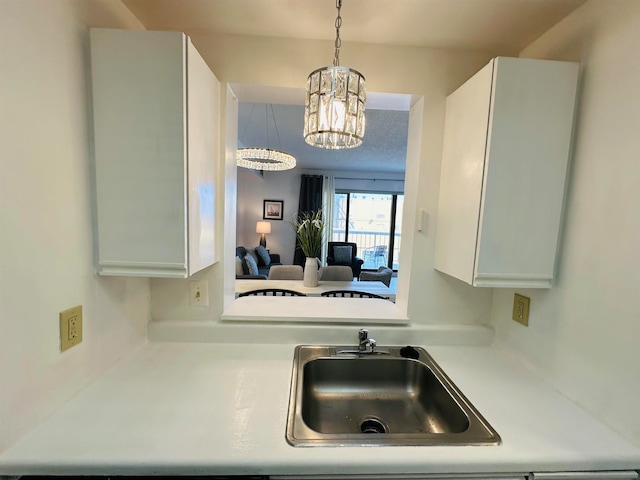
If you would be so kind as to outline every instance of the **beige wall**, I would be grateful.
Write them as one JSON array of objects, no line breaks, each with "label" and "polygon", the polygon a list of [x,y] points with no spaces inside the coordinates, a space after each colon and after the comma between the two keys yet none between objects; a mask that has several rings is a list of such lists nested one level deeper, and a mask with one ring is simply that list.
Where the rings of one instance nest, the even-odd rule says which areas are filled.
[{"label": "beige wall", "polygon": [[[149,287],[146,279],[97,278],[93,266],[92,201],[89,82],[88,26],[140,28],[140,24],[118,0],[73,1],[69,0],[3,0],[0,6],[0,451],[48,416],[90,381],[114,364],[117,359],[145,341],[145,329],[149,314]],[[59,352],[59,312],[80,304],[84,307],[84,341],[63,354]]]},{"label": "beige wall", "polygon": [[522,52],[522,56],[577,61],[581,62],[581,80],[573,157],[566,205],[564,239],[560,254],[556,287],[548,291],[518,290],[531,298],[530,327],[526,328],[510,320],[514,290],[495,289],[492,316],[499,343],[540,373],[567,396],[640,446],[640,414],[637,408],[640,395],[640,360],[638,353],[640,334],[640,311],[637,300],[640,284],[640,190],[637,183],[640,178],[640,97],[638,90],[640,79],[640,2],[621,0],[603,2],[591,0]]},{"label": "beige wall", "polygon": [[[436,324],[486,324],[490,319],[491,291],[472,288],[433,270],[433,254],[445,102],[445,97],[488,62],[490,55],[486,53],[350,43],[342,45],[341,62],[365,73],[369,92],[413,94],[417,98],[424,97],[424,115],[417,121],[423,123],[418,133],[421,149],[416,157],[407,159],[407,171],[412,180],[405,189],[405,214],[411,217],[410,228],[403,232],[403,246],[408,245],[413,247],[403,251],[403,259],[413,267],[402,272],[398,287],[408,290],[408,312],[413,322]],[[235,36],[193,35],[192,41],[221,82],[293,88],[303,88],[308,72],[332,61],[333,42]],[[168,321],[199,320],[216,321],[222,311],[222,302],[213,303],[209,309],[188,309],[188,281],[154,281],[152,285],[152,315],[154,320]],[[419,209],[424,209],[429,218],[430,227],[424,232],[416,232],[413,218]],[[202,275],[215,280],[223,266],[216,265]],[[224,261],[232,261],[231,252],[225,252]],[[211,289],[222,288],[214,285]]]}]

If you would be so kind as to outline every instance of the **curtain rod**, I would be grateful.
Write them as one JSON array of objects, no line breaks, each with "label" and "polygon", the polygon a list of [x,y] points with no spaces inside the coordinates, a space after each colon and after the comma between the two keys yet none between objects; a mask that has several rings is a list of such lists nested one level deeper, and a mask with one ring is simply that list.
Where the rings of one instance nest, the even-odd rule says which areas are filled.
[{"label": "curtain rod", "polygon": [[372,178],[350,177],[342,177],[334,176],[334,179],[345,180],[360,180],[378,182],[404,182],[404,180],[402,179],[376,179]]}]

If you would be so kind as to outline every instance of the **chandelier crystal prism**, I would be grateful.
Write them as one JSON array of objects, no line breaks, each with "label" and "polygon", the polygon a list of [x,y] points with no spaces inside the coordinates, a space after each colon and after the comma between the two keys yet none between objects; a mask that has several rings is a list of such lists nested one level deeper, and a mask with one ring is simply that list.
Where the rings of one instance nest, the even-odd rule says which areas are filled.
[{"label": "chandelier crystal prism", "polygon": [[339,51],[341,44],[339,32],[342,21],[340,13],[343,0],[336,0],[336,6],[338,13],[335,24],[336,28],[335,53],[333,65],[314,70],[308,77],[306,87],[304,122],[304,140],[310,145],[321,148],[332,149],[340,149],[353,148],[362,144],[365,131],[365,118],[366,86],[364,76],[356,70],[339,65]]}]

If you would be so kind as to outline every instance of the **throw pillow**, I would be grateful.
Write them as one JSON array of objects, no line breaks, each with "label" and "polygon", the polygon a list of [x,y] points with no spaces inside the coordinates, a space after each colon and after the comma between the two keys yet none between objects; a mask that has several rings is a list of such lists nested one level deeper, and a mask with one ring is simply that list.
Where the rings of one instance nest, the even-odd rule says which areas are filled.
[{"label": "throw pillow", "polygon": [[261,263],[265,265],[265,266],[269,266],[271,262],[271,259],[269,254],[264,246],[260,245],[255,248],[256,252]]},{"label": "throw pillow", "polygon": [[335,263],[340,264],[352,264],[352,246],[335,246],[333,249],[333,258]]},{"label": "throw pillow", "polygon": [[256,262],[253,256],[249,254],[247,254],[244,259],[248,267],[250,276],[251,275],[258,275],[259,273],[258,267]]},{"label": "throw pillow", "polygon": [[236,260],[235,268],[235,272],[236,276],[239,276],[244,275],[243,267],[241,258],[236,256],[235,258]]}]

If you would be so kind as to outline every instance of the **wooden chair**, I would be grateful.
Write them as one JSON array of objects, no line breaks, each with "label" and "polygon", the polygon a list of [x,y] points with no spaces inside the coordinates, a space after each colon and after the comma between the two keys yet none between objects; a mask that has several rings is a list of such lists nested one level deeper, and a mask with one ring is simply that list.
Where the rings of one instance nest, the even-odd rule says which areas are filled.
[{"label": "wooden chair", "polygon": [[291,290],[286,289],[270,288],[264,289],[258,289],[245,292],[238,295],[238,297],[253,296],[306,296],[306,294]]},{"label": "wooden chair", "polygon": [[321,296],[326,297],[331,297],[354,298],[374,298],[378,299],[389,300],[389,298],[374,294],[366,292],[359,291],[353,290],[332,290],[321,293]]}]

